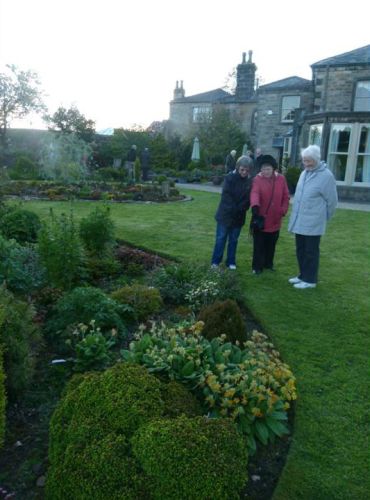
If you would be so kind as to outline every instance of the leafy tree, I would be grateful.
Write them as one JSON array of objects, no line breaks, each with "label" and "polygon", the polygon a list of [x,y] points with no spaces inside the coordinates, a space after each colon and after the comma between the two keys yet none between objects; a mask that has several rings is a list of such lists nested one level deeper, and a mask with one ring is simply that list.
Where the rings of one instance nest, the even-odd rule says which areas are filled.
[{"label": "leafy tree", "polygon": [[39,87],[40,83],[37,74],[29,70],[25,71],[19,69],[14,65],[7,65],[8,70],[7,73],[0,73],[0,142],[4,149],[7,147],[7,130],[12,119],[21,119],[32,112],[43,112],[47,109],[42,100],[42,92]]},{"label": "leafy tree", "polygon": [[94,139],[95,133],[95,121],[88,119],[74,106],[72,107],[68,109],[60,106],[54,114],[45,117],[46,122],[49,123],[49,130],[57,131],[63,134],[69,134],[73,133],[77,135],[78,138],[90,143]]},{"label": "leafy tree", "polygon": [[205,155],[207,163],[213,163],[213,159],[217,157],[224,158],[231,149],[235,149],[240,153],[245,142],[250,146],[250,140],[246,133],[242,131],[239,123],[231,118],[230,113],[226,110],[220,109],[216,109],[210,118],[206,118],[199,124],[196,133],[199,139],[202,153]]}]

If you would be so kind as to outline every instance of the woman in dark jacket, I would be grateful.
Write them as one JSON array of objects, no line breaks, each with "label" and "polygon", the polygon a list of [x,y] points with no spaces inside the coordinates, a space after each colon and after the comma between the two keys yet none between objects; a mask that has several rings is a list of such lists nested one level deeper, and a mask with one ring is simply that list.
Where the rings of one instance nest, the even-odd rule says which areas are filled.
[{"label": "woman in dark jacket", "polygon": [[215,218],[217,222],[216,239],[212,259],[212,267],[217,267],[222,261],[226,243],[228,240],[226,265],[229,269],[236,270],[236,252],[239,236],[242,228],[245,223],[246,213],[249,207],[249,197],[251,185],[251,181],[250,172],[253,165],[253,160],[248,156],[242,156],[237,160],[236,167],[236,171],[228,174],[225,178],[220,203]]}]

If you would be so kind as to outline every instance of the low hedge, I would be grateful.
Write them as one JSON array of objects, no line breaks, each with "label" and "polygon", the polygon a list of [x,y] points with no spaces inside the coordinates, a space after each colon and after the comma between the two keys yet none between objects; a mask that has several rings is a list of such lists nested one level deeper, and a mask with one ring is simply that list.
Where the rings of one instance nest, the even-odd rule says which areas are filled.
[{"label": "low hedge", "polygon": [[161,419],[150,422],[139,429],[133,439],[133,452],[140,462],[149,479],[151,498],[161,500],[193,499],[202,500],[225,500],[238,499],[241,490],[247,481],[247,467],[248,457],[244,440],[238,432],[234,423],[229,419],[210,419],[206,417],[190,418],[183,416],[173,419]]}]

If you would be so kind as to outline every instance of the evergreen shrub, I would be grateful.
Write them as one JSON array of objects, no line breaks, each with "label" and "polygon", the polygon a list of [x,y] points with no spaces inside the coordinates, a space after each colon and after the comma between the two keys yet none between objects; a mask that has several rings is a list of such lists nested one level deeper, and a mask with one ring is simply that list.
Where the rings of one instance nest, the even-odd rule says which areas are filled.
[{"label": "evergreen shrub", "polygon": [[77,227],[74,220],[72,211],[68,217],[66,214],[61,214],[59,218],[54,216],[52,212],[48,223],[44,223],[39,233],[38,244],[38,248],[41,260],[46,269],[50,284],[56,287],[68,290],[81,283],[86,276],[86,271],[84,263],[85,256],[84,251]]},{"label": "evergreen shrub", "polygon": [[246,328],[245,323],[238,305],[235,301],[229,299],[223,302],[218,301],[202,309],[198,317],[199,320],[204,322],[204,326],[202,332],[203,336],[210,340],[225,334],[227,341],[244,343],[247,339]]},{"label": "evergreen shrub", "polygon": [[7,240],[0,235],[0,282],[6,282],[8,289],[15,293],[25,295],[30,295],[34,291],[38,289],[44,285],[46,277],[46,272],[40,261],[39,255],[36,249],[32,246],[22,246],[14,240]]},{"label": "evergreen shrub", "polygon": [[[3,365],[3,345],[1,337],[0,340],[0,450],[2,447],[4,442],[5,428],[6,419],[5,414],[6,405],[5,382],[5,375]],[[0,309],[0,329],[3,322],[5,314],[4,308],[2,306]]]},{"label": "evergreen shrub", "polygon": [[163,302],[159,292],[157,289],[136,283],[130,286],[126,286],[112,292],[111,295],[112,299],[122,304],[129,304],[132,308],[135,315],[138,321],[144,321],[150,316],[159,312],[163,306]]},{"label": "evergreen shrub", "polygon": [[88,252],[93,255],[101,257],[110,252],[114,243],[114,224],[111,218],[109,209],[96,208],[94,211],[80,221],[80,236]]},{"label": "evergreen shrub", "polygon": [[177,417],[183,414],[189,417],[199,416],[204,413],[201,404],[197,399],[185,385],[174,380],[167,382],[163,381],[161,388],[161,395],[165,405],[164,416],[172,418]]},{"label": "evergreen shrub", "polygon": [[8,291],[4,287],[0,287],[0,307],[4,312],[4,316],[3,321],[0,327],[0,344],[3,344],[4,360],[4,367],[6,375],[6,385],[8,397],[13,400],[19,399],[32,382],[35,367],[36,355],[41,345],[41,335],[34,321],[34,312],[28,303],[17,299]]},{"label": "evergreen shrub", "polygon": [[248,457],[245,442],[230,419],[209,419],[205,417],[188,418],[184,416],[172,419],[161,419],[150,422],[139,429],[133,439],[133,450],[149,479],[150,492],[153,499],[172,499],[223,500],[238,499],[241,490],[247,481],[247,467]]},{"label": "evergreen shrub", "polygon": [[[85,498],[81,492],[81,496],[62,497],[63,493],[64,483],[69,481],[68,476],[81,469],[81,474],[69,487],[82,492],[86,481],[90,479],[93,473],[97,473],[96,490],[93,498],[106,499],[104,487],[106,480],[110,488],[115,488],[120,480],[120,488],[126,488],[129,481],[132,488],[136,489],[135,464],[128,459],[130,452],[126,447],[134,432],[145,423],[154,418],[160,417],[164,411],[164,403],[161,396],[161,382],[152,375],[143,367],[126,363],[120,363],[100,374],[94,373],[85,374],[71,381],[66,392],[58,404],[51,418],[49,441],[49,460],[51,464],[47,482],[48,498]],[[107,462],[99,474],[98,470],[99,452],[106,457]],[[108,468],[112,469],[105,481],[103,473]],[[81,467],[82,456],[87,462]],[[119,465],[117,455],[124,462]],[[124,496],[114,496],[113,498],[127,498]],[[144,484],[141,476],[139,483]],[[116,451],[111,453],[110,448]]]},{"label": "evergreen shrub", "polygon": [[56,466],[51,467],[48,474],[46,486],[46,499],[55,500],[75,499],[84,500],[119,500],[123,499],[134,500],[147,498],[145,489],[146,481],[142,471],[134,458],[130,456],[128,441],[125,436],[110,433],[97,440],[89,440],[84,447],[72,442],[68,447],[62,462]]},{"label": "evergreen shrub", "polygon": [[125,323],[133,318],[131,306],[121,304],[106,295],[102,290],[92,287],[77,287],[63,296],[56,304],[48,320],[46,327],[46,331],[52,338],[59,339],[59,342],[64,341],[72,336],[76,325],[81,323],[88,324],[95,319],[95,325],[100,328],[103,334],[111,334],[112,329],[116,330],[119,336],[123,336],[126,332],[126,328]]},{"label": "evergreen shrub", "polygon": [[1,231],[4,236],[9,239],[13,239],[22,244],[29,242],[33,243],[37,241],[38,233],[41,227],[40,217],[35,213],[31,211],[20,208],[9,212],[2,217],[1,224]]}]

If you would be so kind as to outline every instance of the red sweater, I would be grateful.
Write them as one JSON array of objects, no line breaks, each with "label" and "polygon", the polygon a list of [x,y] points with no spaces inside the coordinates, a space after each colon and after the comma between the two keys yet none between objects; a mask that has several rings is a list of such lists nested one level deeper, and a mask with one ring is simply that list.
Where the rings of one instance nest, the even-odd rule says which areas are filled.
[{"label": "red sweater", "polygon": [[[260,173],[254,178],[250,196],[250,207],[259,206],[259,215],[265,216],[265,223],[264,232],[274,232],[279,230],[281,226],[281,218],[287,213],[289,205],[289,192],[285,177],[275,171],[270,178],[265,177]],[[273,198],[270,205],[271,196]]]}]

